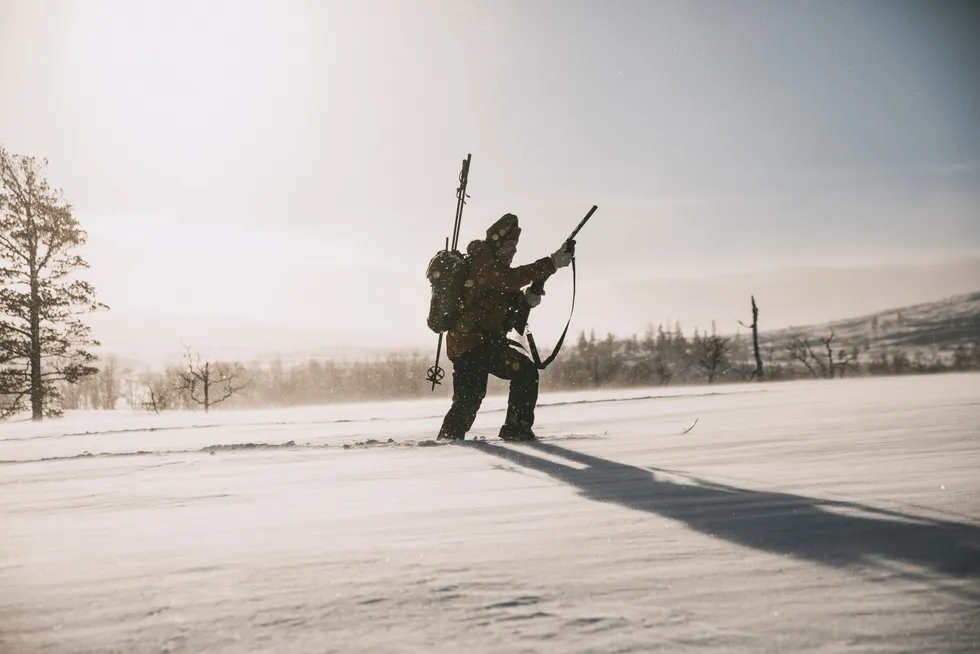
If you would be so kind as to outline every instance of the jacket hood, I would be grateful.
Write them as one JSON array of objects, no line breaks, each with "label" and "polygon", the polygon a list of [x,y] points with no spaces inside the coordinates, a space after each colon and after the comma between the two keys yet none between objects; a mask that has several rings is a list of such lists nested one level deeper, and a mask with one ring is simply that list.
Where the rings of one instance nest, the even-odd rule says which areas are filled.
[{"label": "jacket hood", "polygon": [[492,244],[498,242],[512,239],[519,238],[521,231],[518,221],[518,217],[511,213],[507,213],[492,224],[486,231],[487,238],[487,242]]}]

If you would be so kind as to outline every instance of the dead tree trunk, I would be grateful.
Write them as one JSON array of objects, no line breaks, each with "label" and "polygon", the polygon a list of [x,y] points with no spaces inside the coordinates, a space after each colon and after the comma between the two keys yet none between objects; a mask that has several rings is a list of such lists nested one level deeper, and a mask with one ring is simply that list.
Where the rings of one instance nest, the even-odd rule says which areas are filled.
[{"label": "dead tree trunk", "polygon": [[844,377],[846,366],[857,358],[856,347],[850,354],[842,347],[838,349],[835,357],[831,342],[835,339],[835,332],[831,330],[830,336],[822,340],[825,346],[827,352],[829,373],[829,378],[834,378],[835,374],[842,378]]},{"label": "dead tree trunk", "polygon": [[158,397],[152,385],[147,384],[147,390],[149,394],[149,399],[143,402],[143,407],[148,410],[152,410],[156,413],[160,413],[162,407],[161,398]]},{"label": "dead tree trunk", "polygon": [[751,327],[753,340],[753,348],[755,363],[755,368],[750,379],[754,378],[761,381],[764,377],[764,372],[763,361],[760,352],[758,332],[758,319],[759,311],[754,296],[751,296],[752,316],[752,322],[750,326],[743,323],[739,322],[742,326]]},{"label": "dead tree trunk", "polygon": [[831,344],[834,338],[834,333],[832,329],[830,336],[824,339],[822,339],[827,352],[828,362],[828,374],[829,378],[833,379],[835,375],[835,367],[832,346]]}]

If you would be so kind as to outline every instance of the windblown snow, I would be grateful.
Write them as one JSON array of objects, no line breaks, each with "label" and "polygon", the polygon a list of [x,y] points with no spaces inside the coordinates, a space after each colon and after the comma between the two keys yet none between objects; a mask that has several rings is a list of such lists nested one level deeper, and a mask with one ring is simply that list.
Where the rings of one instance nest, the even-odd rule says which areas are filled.
[{"label": "windblown snow", "polygon": [[945,375],[542,395],[537,414],[538,444],[506,444],[495,438],[506,399],[489,397],[467,444],[429,446],[448,404],[445,400],[226,413],[160,415],[78,412],[57,421],[0,425],[0,652],[688,652],[967,652],[980,645],[980,374]]}]

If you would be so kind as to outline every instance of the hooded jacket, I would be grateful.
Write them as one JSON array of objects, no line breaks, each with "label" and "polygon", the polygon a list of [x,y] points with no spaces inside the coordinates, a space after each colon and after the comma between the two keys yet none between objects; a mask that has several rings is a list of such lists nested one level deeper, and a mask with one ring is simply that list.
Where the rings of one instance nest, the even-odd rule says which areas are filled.
[{"label": "hooded jacket", "polygon": [[551,256],[541,258],[529,264],[515,267],[507,266],[498,259],[489,240],[495,232],[499,237],[507,235],[508,229],[501,235],[502,224],[509,214],[487,229],[488,240],[477,239],[469,243],[467,250],[470,260],[470,270],[462,292],[462,312],[456,326],[446,334],[446,354],[452,362],[462,354],[489,340],[502,340],[510,329],[507,324],[509,312],[514,303],[524,301],[520,292],[522,288],[538,280],[545,280],[557,271]]}]

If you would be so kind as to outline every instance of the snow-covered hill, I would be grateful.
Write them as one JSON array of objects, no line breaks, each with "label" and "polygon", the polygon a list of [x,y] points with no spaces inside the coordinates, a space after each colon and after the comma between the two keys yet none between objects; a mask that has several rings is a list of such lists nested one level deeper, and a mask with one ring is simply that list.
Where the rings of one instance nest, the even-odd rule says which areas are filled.
[{"label": "snow-covered hill", "polygon": [[867,341],[872,350],[887,348],[915,348],[926,347],[950,349],[961,343],[969,345],[980,341],[980,291],[951,297],[938,301],[896,308],[865,315],[814,325],[762,332],[759,336],[771,340],[787,340],[792,333],[808,333],[813,335],[827,336],[832,329],[837,339],[848,344],[859,345]]},{"label": "snow-covered hill", "polygon": [[939,359],[949,364],[957,347],[970,349],[980,345],[980,291],[951,297],[938,301],[902,307],[827,323],[760,332],[760,343],[773,344],[780,351],[796,337],[808,339],[816,343],[833,335],[833,347],[848,350],[856,347],[865,361],[883,353],[904,352],[910,360],[917,356],[928,360]]},{"label": "snow-covered hill", "polygon": [[468,444],[421,447],[436,431],[447,400],[211,414],[71,413],[62,421],[0,425],[0,652],[41,652],[836,652],[975,651],[980,643],[980,409],[977,373],[687,389],[646,389],[541,396],[537,444],[504,444],[495,438],[505,398],[488,398]]}]

